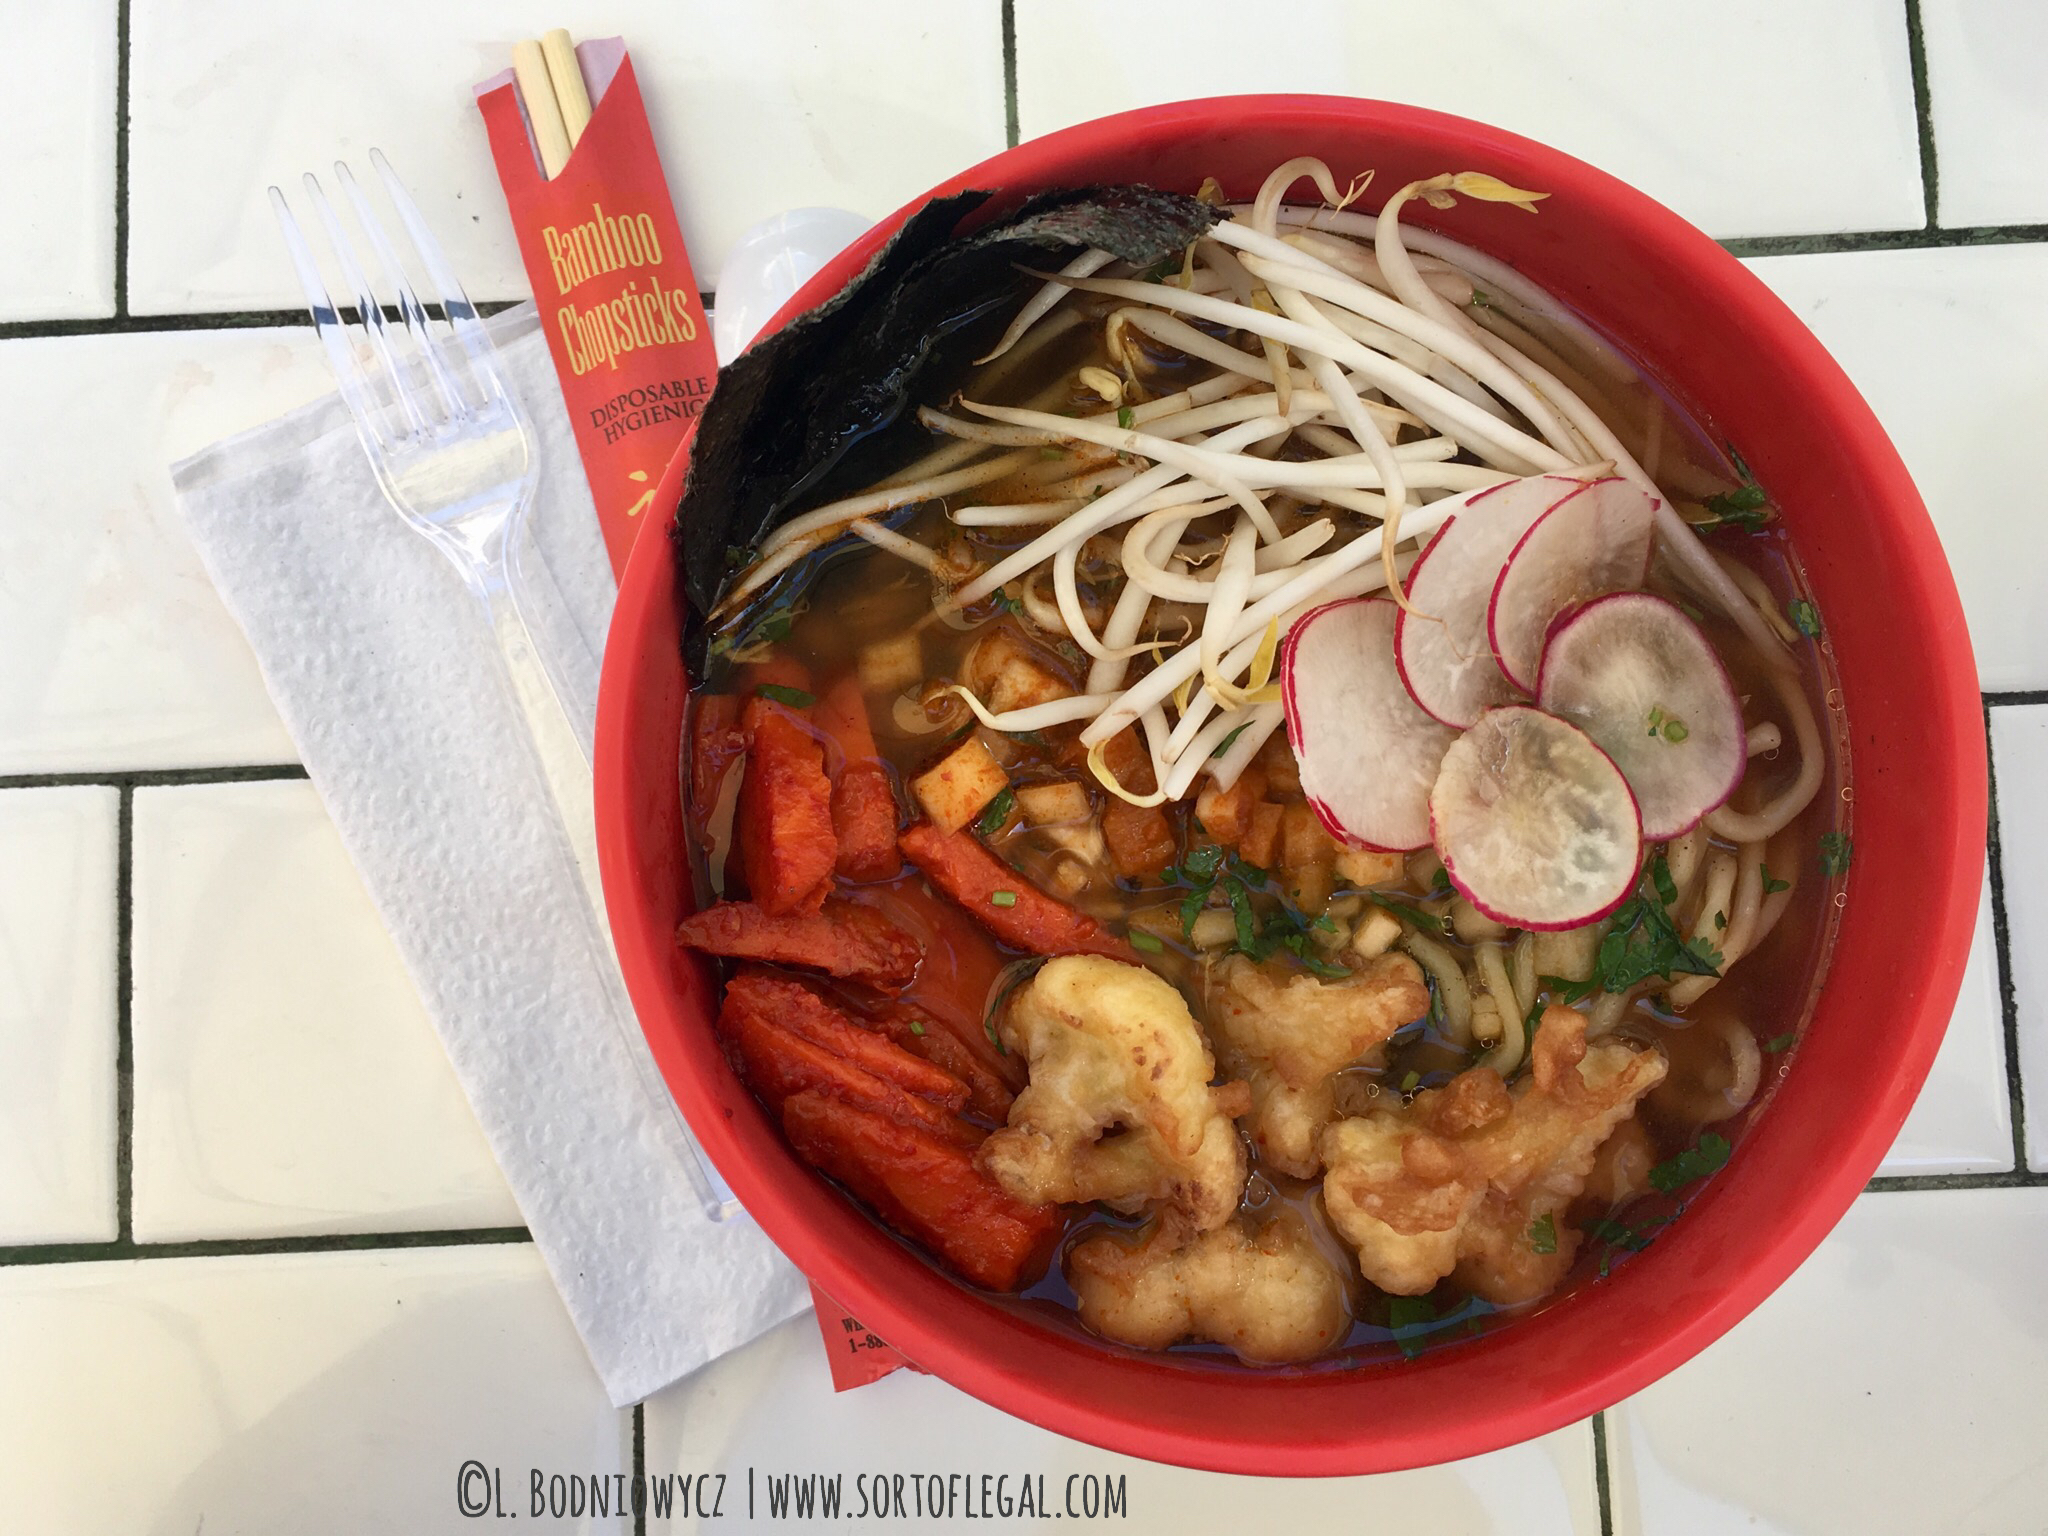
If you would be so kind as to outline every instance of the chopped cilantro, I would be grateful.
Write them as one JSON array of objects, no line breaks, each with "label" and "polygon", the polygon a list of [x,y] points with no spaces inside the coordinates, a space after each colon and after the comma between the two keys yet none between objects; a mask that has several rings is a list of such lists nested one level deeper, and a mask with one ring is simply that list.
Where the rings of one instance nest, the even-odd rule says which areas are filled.
[{"label": "chopped cilantro", "polygon": [[1764,894],[1774,894],[1791,888],[1790,882],[1773,877],[1765,864],[1759,864],[1763,885]]},{"label": "chopped cilantro", "polygon": [[1717,911],[1714,915],[1714,923],[1717,930],[1725,930],[1727,926],[1727,918],[1725,912],[1721,911]]},{"label": "chopped cilantro", "polygon": [[1395,1296],[1389,1298],[1388,1326],[1405,1358],[1413,1359],[1421,1350],[1423,1337],[1437,1319],[1435,1307],[1428,1297]]},{"label": "chopped cilantro", "polygon": [[1163,282],[1169,275],[1179,272],[1181,265],[1181,257],[1177,253],[1158,262],[1139,275],[1141,281],[1155,283]]},{"label": "chopped cilantro", "polygon": [[984,1033],[1000,1055],[1008,1055],[1006,1047],[1000,1038],[995,1026],[994,1020],[992,1016],[984,1018]]},{"label": "chopped cilantro", "polygon": [[1796,1032],[1789,1031],[1774,1037],[1763,1043],[1761,1049],[1768,1054],[1779,1054],[1792,1046],[1796,1040]]},{"label": "chopped cilantro", "polygon": [[795,709],[807,709],[816,704],[816,696],[801,689],[770,683],[757,685],[757,694]]},{"label": "chopped cilantro", "polygon": [[1013,616],[1022,616],[1025,612],[1024,603],[1005,588],[999,590],[994,596],[994,603],[998,609]]},{"label": "chopped cilantro", "polygon": [[1247,954],[1255,954],[1259,947],[1258,941],[1259,935],[1257,920],[1251,906],[1249,892],[1242,881],[1235,877],[1226,877],[1222,882],[1222,888],[1231,908],[1235,924],[1237,948]]},{"label": "chopped cilantro", "polygon": [[1529,1244],[1532,1252],[1541,1255],[1551,1255],[1557,1252],[1557,1238],[1554,1217],[1551,1213],[1545,1213],[1534,1221],[1528,1231]]},{"label": "chopped cilantro", "polygon": [[1595,970],[1602,990],[1618,994],[1653,976],[1668,980],[1682,974],[1719,976],[1722,955],[1702,940],[1687,940],[1679,932],[1662,903],[1640,895],[1631,898],[1616,914],[1611,928],[1597,951]]},{"label": "chopped cilantro", "polygon": [[1817,608],[1812,602],[1804,599],[1795,599],[1787,603],[1787,613],[1796,629],[1803,635],[1810,638],[1820,636],[1821,624]]},{"label": "chopped cilantro", "polygon": [[1687,1184],[1713,1173],[1726,1164],[1730,1153],[1730,1144],[1723,1136],[1710,1132],[1702,1135],[1697,1145],[1653,1167],[1648,1176],[1652,1186],[1664,1193],[1673,1193]]},{"label": "chopped cilantro", "polygon": [[1669,870],[1667,858],[1660,854],[1652,859],[1650,866],[1650,874],[1660,900],[1667,906],[1677,903],[1679,894],[1674,879]]},{"label": "chopped cilantro", "polygon": [[1432,896],[1448,896],[1454,894],[1454,887],[1446,867],[1439,865],[1432,880],[1431,889]]},{"label": "chopped cilantro", "polygon": [[1179,913],[1182,924],[1184,936],[1191,937],[1195,921],[1205,905],[1209,890],[1208,886],[1199,885],[1189,891],[1181,904]]},{"label": "chopped cilantro", "polygon": [[1575,981],[1561,977],[1545,975],[1538,978],[1540,987],[1552,994],[1551,1001],[1563,1006],[1570,1006],[1585,999],[1598,989],[1598,982],[1592,978],[1582,981]]},{"label": "chopped cilantro", "polygon": [[1445,919],[1413,905],[1375,891],[1361,892],[1369,902],[1391,913],[1424,933],[1441,936],[1448,930]]},{"label": "chopped cilantro", "polygon": [[1000,908],[1011,908],[1017,904],[1018,897],[1016,892],[1007,890],[999,890],[992,893],[989,898],[990,905]]},{"label": "chopped cilantro", "polygon": [[1704,506],[1709,515],[1708,519],[1694,525],[1699,532],[1710,532],[1723,527],[1737,527],[1753,532],[1769,521],[1768,497],[1761,487],[1747,481],[1734,491],[1705,497]]},{"label": "chopped cilantro", "polygon": [[1116,416],[1117,424],[1121,429],[1129,430],[1135,426],[1135,411],[1129,406],[1120,406],[1117,411]]},{"label": "chopped cilantro", "polygon": [[1211,758],[1221,758],[1249,726],[1250,721],[1238,726],[1224,737],[1218,744],[1211,754]]},{"label": "chopped cilantro", "polygon": [[975,829],[984,837],[994,836],[1007,823],[1015,807],[1016,799],[1013,789],[1006,786],[990,801],[978,820]]},{"label": "chopped cilantro", "polygon": [[1671,1218],[1666,1217],[1648,1222],[1636,1229],[1611,1218],[1601,1218],[1583,1229],[1588,1236],[1606,1245],[1599,1269],[1600,1276],[1605,1278],[1618,1251],[1639,1252],[1648,1246],[1656,1230]]},{"label": "chopped cilantro", "polygon": [[1129,940],[1133,947],[1145,953],[1156,954],[1164,953],[1164,944],[1157,936],[1143,929],[1131,929],[1128,934]]},{"label": "chopped cilantro", "polygon": [[1850,866],[1853,850],[1852,842],[1846,835],[1839,832],[1829,832],[1821,836],[1818,841],[1820,866],[1823,874],[1830,878],[1845,875]]}]

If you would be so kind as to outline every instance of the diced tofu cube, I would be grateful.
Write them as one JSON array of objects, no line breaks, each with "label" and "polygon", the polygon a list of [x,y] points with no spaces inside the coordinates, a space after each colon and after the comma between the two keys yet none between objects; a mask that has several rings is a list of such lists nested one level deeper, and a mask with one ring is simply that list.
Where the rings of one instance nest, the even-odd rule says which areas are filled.
[{"label": "diced tofu cube", "polygon": [[1244,861],[1261,868],[1271,868],[1279,848],[1284,812],[1280,805],[1270,802],[1261,802],[1253,808],[1249,826],[1239,843],[1239,854]]},{"label": "diced tofu cube", "polygon": [[1228,790],[1219,788],[1213,778],[1207,780],[1197,799],[1195,814],[1206,834],[1225,847],[1238,847],[1251,826],[1254,809],[1262,800],[1265,789],[1265,775],[1256,765],[1248,766]]},{"label": "diced tofu cube", "polygon": [[1277,732],[1269,738],[1254,760],[1267,777],[1267,793],[1284,798],[1299,794],[1301,789],[1297,760],[1284,732]]},{"label": "diced tofu cube", "polygon": [[1007,775],[980,739],[970,736],[942,761],[912,782],[915,795],[932,822],[946,833],[954,832],[967,825],[1008,785]]},{"label": "diced tofu cube", "polygon": [[1340,846],[1336,854],[1335,868],[1338,878],[1350,887],[1367,888],[1400,881],[1405,873],[1405,856],[1394,853],[1385,853]]},{"label": "diced tofu cube", "polygon": [[1553,976],[1572,981],[1590,980],[1607,922],[1603,921],[1564,931],[1539,931],[1534,934],[1533,954],[1534,968],[1539,976]]},{"label": "diced tofu cube", "polygon": [[1082,784],[1071,781],[1020,786],[1015,792],[1019,811],[1032,826],[1047,826],[1088,820],[1092,811],[1088,792]]},{"label": "diced tofu cube", "polygon": [[1449,914],[1453,931],[1458,938],[1467,943],[1476,943],[1504,937],[1508,930],[1504,925],[1478,911],[1471,903],[1462,897],[1456,897],[1450,904]]},{"label": "diced tofu cube", "polygon": [[856,668],[863,690],[872,693],[899,693],[918,684],[924,677],[920,635],[914,631],[908,631],[897,636],[862,647],[857,655]]},{"label": "diced tofu cube", "polygon": [[1361,917],[1351,936],[1350,946],[1352,953],[1362,960],[1370,961],[1388,952],[1401,937],[1401,922],[1390,912],[1375,906],[1368,909]]},{"label": "diced tofu cube", "polygon": [[1034,648],[1007,627],[996,627],[979,640],[968,654],[963,667],[963,681],[995,714],[1021,709],[1071,696],[1075,690]]}]

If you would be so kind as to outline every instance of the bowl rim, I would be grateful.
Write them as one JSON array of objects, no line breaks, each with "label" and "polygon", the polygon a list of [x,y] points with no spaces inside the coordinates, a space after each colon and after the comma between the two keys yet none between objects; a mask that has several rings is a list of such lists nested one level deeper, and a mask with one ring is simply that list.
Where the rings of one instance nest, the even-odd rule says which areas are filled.
[{"label": "bowl rim", "polygon": [[[768,325],[772,331],[839,291],[918,206],[963,188],[1058,184],[1070,163],[1133,133],[1281,127],[1308,114],[1339,114],[1356,124],[1435,133],[1462,152],[1545,161],[1549,187],[1600,205],[1598,217],[1622,219],[1724,307],[1759,330],[1757,347],[1825,392],[1839,421],[1839,448],[1878,481],[1910,568],[1908,595],[1930,619],[1924,639],[1930,665],[1949,686],[1929,707],[1929,734],[1943,749],[1939,765],[1956,789],[1940,839],[1941,867],[1927,873],[1929,918],[1919,971],[1906,989],[1914,1024],[1880,1092],[1734,1277],[1643,1346],[1587,1369],[1548,1395],[1421,1435],[1375,1423],[1331,1427],[1328,1438],[1276,1451],[1223,1425],[1204,1430],[1132,1421],[1061,1374],[992,1358],[922,1321],[913,1308],[812,1229],[780,1189],[743,1157],[708,1090],[663,1068],[689,1120],[766,1232],[825,1290],[923,1367],[1008,1413],[1112,1450],[1181,1465],[1238,1473],[1337,1475],[1390,1470],[1471,1456],[1555,1430],[1634,1393],[1706,1347],[1778,1287],[1838,1222],[1894,1141],[1940,1044],[1974,933],[1985,847],[1987,768],[1976,667],[1947,560],[1907,471],[1866,402],[1808,329],[1741,263],[1669,209],[1605,172],[1519,134],[1428,109],[1346,96],[1271,94],[1214,97],[1145,107],[1061,129],[972,165],[878,223],[803,287]],[[647,659],[638,643],[607,646],[600,696],[596,770],[601,866],[627,984],[643,1020],[669,1009],[667,935],[637,918],[642,886],[629,854],[635,823],[626,712]],[[643,636],[655,605],[674,603],[670,540],[650,534],[629,562],[613,624],[620,635]],[[1443,1353],[1478,1360],[1514,1327]],[[1585,1304],[1592,1289],[1584,1287],[1538,1316]],[[1706,1208],[1728,1181],[1713,1180],[1691,1205]],[[1404,1369],[1421,1376],[1433,1357],[1424,1355]]]}]

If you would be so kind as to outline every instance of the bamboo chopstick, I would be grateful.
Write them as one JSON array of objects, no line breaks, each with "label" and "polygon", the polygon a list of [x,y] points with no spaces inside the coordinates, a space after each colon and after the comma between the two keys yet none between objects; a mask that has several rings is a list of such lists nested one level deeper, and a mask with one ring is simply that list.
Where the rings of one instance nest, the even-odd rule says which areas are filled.
[{"label": "bamboo chopstick", "polygon": [[573,151],[590,119],[592,109],[573,44],[567,30],[559,28],[546,33],[540,41],[569,145]]},{"label": "bamboo chopstick", "polygon": [[518,88],[542,163],[544,173],[550,180],[561,172],[570,157],[571,141],[557,99],[549,65],[540,42],[525,40],[514,44],[513,61]]}]

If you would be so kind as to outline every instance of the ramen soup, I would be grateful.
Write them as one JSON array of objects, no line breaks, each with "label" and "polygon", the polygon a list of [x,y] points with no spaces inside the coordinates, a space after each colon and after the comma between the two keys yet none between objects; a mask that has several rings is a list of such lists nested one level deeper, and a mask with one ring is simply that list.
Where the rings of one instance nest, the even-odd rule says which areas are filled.
[{"label": "ramen soup", "polygon": [[[1188,246],[1146,266],[1073,246],[1013,278],[981,321],[983,352],[868,448],[894,472],[825,483],[731,569],[688,724],[684,769],[702,906],[678,937],[724,966],[721,1040],[798,1155],[962,1282],[1115,1343],[1223,1366],[1389,1363],[1475,1335],[1601,1279],[1651,1242],[1725,1164],[1789,1067],[1822,972],[1850,842],[1825,632],[1765,487],[1575,314],[1498,261],[1400,220],[1412,199],[1483,198],[1537,212],[1537,196],[1470,173],[1411,185],[1364,215],[1318,161],[1296,161]],[[1303,181],[1322,202],[1282,202]]]}]

